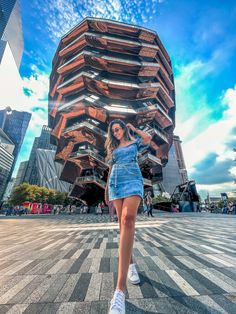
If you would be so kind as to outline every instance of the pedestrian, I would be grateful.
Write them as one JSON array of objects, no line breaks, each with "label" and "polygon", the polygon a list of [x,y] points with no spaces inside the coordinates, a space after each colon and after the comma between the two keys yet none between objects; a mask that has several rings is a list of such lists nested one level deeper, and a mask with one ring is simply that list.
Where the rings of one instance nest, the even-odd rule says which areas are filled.
[{"label": "pedestrian", "polygon": [[96,213],[97,215],[99,214],[103,215],[102,214],[101,204],[99,202],[98,204],[95,208]]},{"label": "pedestrian", "polygon": [[234,201],[233,206],[233,212],[236,216],[236,201]]},{"label": "pedestrian", "polygon": [[[120,119],[115,119],[109,124],[108,131],[108,136],[106,140],[105,146],[107,154],[107,158],[110,164],[109,168],[108,181],[105,191],[105,202],[113,201],[118,217],[120,232],[119,253],[118,274],[115,292],[110,305],[109,314],[113,314],[118,313],[125,314],[125,294],[127,277],[132,284],[140,284],[140,279],[132,255],[135,227],[135,222],[139,205],[144,193],[143,180],[142,175],[137,160],[138,151],[148,147],[151,139],[151,135],[136,128],[130,123],[126,124]],[[131,136],[129,130],[141,137],[137,139]]]},{"label": "pedestrian", "polygon": [[113,222],[115,218],[114,216],[115,212],[115,208],[113,202],[112,201],[108,201],[108,205],[107,203],[109,210],[110,221],[112,221]]},{"label": "pedestrian", "polygon": [[105,206],[104,202],[102,200],[101,205],[101,214],[103,214]]},{"label": "pedestrian", "polygon": [[231,202],[229,205],[228,214],[233,214],[233,205]]},{"label": "pedestrian", "polygon": [[222,214],[227,214],[228,213],[228,209],[227,204],[225,204],[222,211]]},{"label": "pedestrian", "polygon": [[146,191],[143,199],[143,215],[147,214],[147,205],[146,201],[147,193]]},{"label": "pedestrian", "polygon": [[147,206],[147,210],[148,216],[151,215],[151,217],[154,217],[152,213],[153,207],[153,203],[151,193],[151,191],[148,191],[146,199]]}]

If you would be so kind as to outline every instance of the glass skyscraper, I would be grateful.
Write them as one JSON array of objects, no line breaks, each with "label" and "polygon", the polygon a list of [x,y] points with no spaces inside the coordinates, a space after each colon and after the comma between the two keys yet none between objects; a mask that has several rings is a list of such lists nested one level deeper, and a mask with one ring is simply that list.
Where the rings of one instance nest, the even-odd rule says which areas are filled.
[{"label": "glass skyscraper", "polygon": [[6,188],[7,187],[8,179],[14,159],[12,153],[14,149],[14,144],[3,130],[0,127],[0,204]]},{"label": "glass skyscraper", "polygon": [[19,68],[23,52],[24,46],[23,39],[22,26],[20,10],[20,0],[0,0],[0,40],[9,43],[10,47],[16,63],[17,67]]},{"label": "glass skyscraper", "polygon": [[35,138],[32,149],[31,150],[30,156],[27,167],[25,175],[24,182],[27,182],[31,184],[34,184],[38,185],[39,183],[37,167],[36,162],[36,155],[37,149],[42,149],[55,150],[56,148],[55,146],[50,143],[50,139],[51,129],[47,126],[43,126],[42,129],[41,134],[40,136]]},{"label": "glass skyscraper", "polygon": [[31,116],[31,114],[27,112],[12,110],[9,107],[2,110],[0,110],[0,126],[10,139],[11,139],[15,146],[13,153],[14,159],[10,175],[11,176],[19,153],[25,136],[26,131],[28,127]]}]

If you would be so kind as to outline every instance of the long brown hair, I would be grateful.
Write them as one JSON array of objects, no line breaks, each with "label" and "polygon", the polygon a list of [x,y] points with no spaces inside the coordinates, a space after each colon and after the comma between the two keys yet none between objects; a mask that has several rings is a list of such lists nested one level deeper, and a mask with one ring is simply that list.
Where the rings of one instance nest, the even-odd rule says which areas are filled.
[{"label": "long brown hair", "polygon": [[131,137],[129,130],[126,125],[125,122],[120,119],[115,119],[111,121],[108,127],[108,134],[107,138],[105,142],[105,147],[107,155],[106,159],[107,161],[111,160],[113,150],[119,146],[120,141],[118,140],[117,140],[112,131],[112,126],[115,124],[119,124],[120,126],[124,131],[124,138],[126,141],[133,140],[135,139]]}]

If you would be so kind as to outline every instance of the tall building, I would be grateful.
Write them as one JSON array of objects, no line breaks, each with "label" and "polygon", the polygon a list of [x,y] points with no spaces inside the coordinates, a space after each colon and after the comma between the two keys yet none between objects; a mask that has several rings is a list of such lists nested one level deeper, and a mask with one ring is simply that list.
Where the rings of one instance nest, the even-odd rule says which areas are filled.
[{"label": "tall building", "polygon": [[18,170],[17,175],[15,179],[14,185],[15,187],[23,183],[25,179],[25,176],[28,164],[28,161],[24,161],[20,163]]},{"label": "tall building", "polygon": [[162,167],[168,162],[168,152],[173,140],[173,132],[175,124],[175,97],[173,73],[170,58],[159,37],[154,31],[141,27],[104,19],[92,18],[87,18],[62,37],[54,57],[50,79],[49,104],[49,125],[52,129],[51,142],[57,146],[56,160],[64,165],[60,178],[65,181],[73,184],[70,196],[82,199],[91,204],[103,198],[107,178],[108,166],[105,160],[104,144],[107,134],[108,123],[115,118],[122,118],[126,123],[130,122],[139,128],[146,131],[152,136],[151,147],[140,154],[139,163],[144,179],[145,186],[150,187],[162,178]]},{"label": "tall building", "polygon": [[4,42],[9,44],[10,48],[17,66],[19,68],[23,52],[24,46],[23,40],[22,25],[20,10],[20,0],[0,0],[0,42],[4,43]]},{"label": "tall building", "polygon": [[38,181],[38,185],[43,186],[47,188],[54,189],[61,192],[69,192],[70,185],[66,182],[59,180],[60,174],[62,170],[63,166],[55,161],[55,150],[40,149],[36,149],[36,165]]},{"label": "tall building", "polygon": [[31,151],[26,171],[25,173],[24,182],[27,182],[31,184],[35,184],[38,185],[39,183],[38,173],[37,168],[36,159],[36,155],[37,149],[44,149],[55,150],[55,146],[50,143],[50,137],[51,129],[47,126],[43,126],[42,129],[40,136],[35,138]]},{"label": "tall building", "polygon": [[14,188],[15,182],[15,178],[11,178],[7,185],[6,190],[5,188],[5,192],[2,199],[5,203],[6,202],[10,199],[10,196]]},{"label": "tall building", "polygon": [[178,136],[174,136],[173,139],[173,143],[170,149],[169,154],[168,162],[164,168],[163,169],[163,179],[162,184],[164,188],[164,190],[170,194],[171,195],[174,191],[177,185],[179,185],[184,183],[189,180],[188,179],[187,172],[184,160],[181,144],[180,138]]},{"label": "tall building", "polygon": [[182,143],[179,137],[180,136],[174,136],[173,141],[173,145],[174,143],[176,157],[178,165],[179,171],[181,178],[181,183],[188,181],[188,176],[183,154],[182,147],[181,143]]},{"label": "tall building", "polygon": [[21,148],[31,117],[31,114],[27,112],[21,111],[12,110],[10,109],[12,108],[8,107],[0,111],[0,126],[12,141],[14,143],[15,147],[13,152],[14,160],[11,171],[11,175],[14,169],[15,164]]},{"label": "tall building", "polygon": [[14,148],[14,144],[4,131],[0,128],[0,202],[2,199],[7,186],[8,182],[9,175],[11,170],[14,159],[13,152]]}]

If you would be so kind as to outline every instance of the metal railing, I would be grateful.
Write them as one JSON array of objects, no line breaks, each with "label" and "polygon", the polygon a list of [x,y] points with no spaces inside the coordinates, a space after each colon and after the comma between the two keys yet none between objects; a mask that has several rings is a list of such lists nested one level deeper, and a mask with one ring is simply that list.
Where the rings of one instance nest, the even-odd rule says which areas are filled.
[{"label": "metal railing", "polygon": [[63,132],[64,133],[75,130],[79,128],[86,127],[92,131],[93,131],[98,134],[104,136],[102,137],[106,137],[107,136],[106,132],[97,127],[90,123],[86,121],[82,122],[80,122],[75,124],[70,127],[64,129]]},{"label": "metal railing", "polygon": [[84,149],[86,150],[74,152],[70,154],[70,158],[84,156],[84,155],[88,155],[92,156],[97,159],[103,162],[104,164],[105,162],[105,158],[101,156],[101,155],[90,149]]},{"label": "metal railing", "polygon": [[160,159],[160,158],[157,157],[147,152],[145,154],[141,155],[138,159],[138,160],[140,163],[145,162],[146,159],[148,159],[158,164],[162,165],[162,163]]},{"label": "metal railing", "polygon": [[76,184],[84,184],[92,181],[96,182],[100,185],[105,188],[106,186],[106,182],[100,179],[98,176],[94,175],[88,175],[90,176],[78,177],[76,180]]}]

